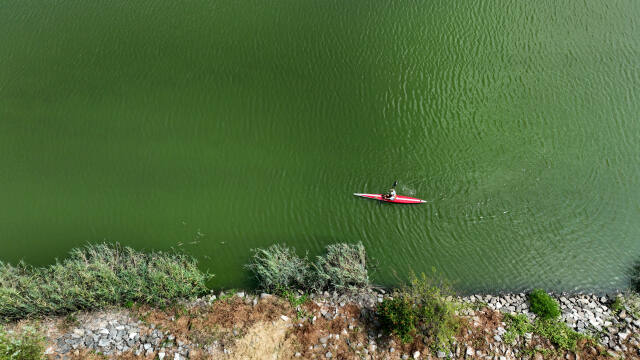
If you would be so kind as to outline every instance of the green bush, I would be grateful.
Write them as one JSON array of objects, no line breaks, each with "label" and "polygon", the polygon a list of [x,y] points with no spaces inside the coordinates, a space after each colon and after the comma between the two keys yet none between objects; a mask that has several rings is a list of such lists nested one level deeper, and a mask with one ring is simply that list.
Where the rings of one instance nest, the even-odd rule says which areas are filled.
[{"label": "green bush", "polygon": [[354,244],[339,243],[327,246],[325,255],[316,257],[316,262],[313,267],[313,271],[310,275],[309,285],[316,291],[327,289],[334,289],[339,291],[363,289],[369,286],[369,281],[367,267],[366,251],[362,243]]},{"label": "green bush", "polygon": [[403,342],[411,342],[414,334],[424,338],[425,343],[430,344],[432,349],[445,351],[450,350],[455,335],[460,325],[459,319],[455,314],[460,305],[447,298],[453,294],[450,284],[436,276],[435,271],[433,277],[427,277],[424,273],[419,277],[412,274],[410,280],[410,284],[393,293],[393,300],[385,300],[378,307],[376,312],[381,323],[386,330],[400,337]]},{"label": "green bush", "polygon": [[543,319],[553,319],[559,317],[561,313],[558,304],[555,299],[554,299],[542,289],[535,289],[529,294],[529,298],[531,311],[539,317]]},{"label": "green bush", "polygon": [[275,244],[266,249],[256,249],[252,250],[254,253],[250,263],[245,266],[253,272],[258,281],[259,287],[267,291],[280,292],[290,289],[305,289],[309,270],[309,264],[307,258],[301,258],[296,255],[295,250],[279,244]]},{"label": "green bush", "polygon": [[389,332],[399,337],[403,343],[410,343],[413,339],[413,333],[415,332],[416,316],[416,312],[414,308],[414,304],[410,302],[407,298],[401,297],[395,297],[392,299],[385,299],[377,306],[377,315],[383,328]]},{"label": "green bush", "polygon": [[21,319],[27,317],[63,314],[80,310],[96,309],[110,305],[121,305],[131,302],[147,303],[158,306],[165,306],[181,298],[190,298],[202,294],[207,290],[206,283],[210,276],[200,271],[194,258],[179,253],[153,252],[147,254],[117,245],[100,244],[72,250],[68,258],[47,267],[32,267],[21,262],[16,266],[0,262],[0,318],[7,321]]},{"label": "green bush", "polygon": [[45,340],[43,336],[37,332],[37,330],[31,327],[25,326],[20,333],[6,332],[0,325],[0,360],[35,360],[44,358],[44,348]]}]

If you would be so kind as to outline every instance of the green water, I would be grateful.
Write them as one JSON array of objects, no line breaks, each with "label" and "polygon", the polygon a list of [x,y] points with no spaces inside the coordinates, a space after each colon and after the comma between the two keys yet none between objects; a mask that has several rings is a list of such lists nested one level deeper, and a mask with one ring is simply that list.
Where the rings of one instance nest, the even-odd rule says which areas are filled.
[{"label": "green water", "polygon": [[[394,285],[410,271],[440,270],[463,291],[519,290],[539,286],[556,290],[610,290],[626,286],[626,271],[640,255],[640,1],[563,2],[549,1],[338,1],[334,0],[222,1],[68,1],[4,0],[0,8],[0,260],[46,264],[83,244],[107,240],[146,249],[182,248],[199,258],[203,268],[216,274],[213,287],[252,286],[244,268],[252,248],[283,242],[315,256],[328,243],[362,241],[378,264],[374,282]],[[397,179],[398,193],[428,199],[428,204],[413,206],[390,205],[351,196],[355,192],[383,192]]]}]

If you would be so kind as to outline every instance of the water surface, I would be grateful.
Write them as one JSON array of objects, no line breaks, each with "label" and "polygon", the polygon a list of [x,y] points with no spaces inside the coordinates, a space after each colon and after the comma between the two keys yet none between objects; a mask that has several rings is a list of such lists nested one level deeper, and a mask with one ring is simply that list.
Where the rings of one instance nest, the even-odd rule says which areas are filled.
[{"label": "water surface", "polygon": [[[244,268],[252,248],[283,242],[315,256],[328,243],[362,241],[379,264],[373,280],[396,285],[410,271],[428,271],[434,266],[464,291],[520,290],[538,286],[556,290],[610,290],[625,286],[625,270],[640,257],[640,30],[638,1],[588,2],[349,1],[326,0],[232,1],[6,1],[0,3],[0,260],[46,264],[87,242],[115,241],[138,248],[182,248],[198,257],[204,268],[216,274],[213,287],[251,286]],[[399,193],[429,200],[420,206],[391,206],[353,197],[352,192],[383,192],[397,178]]]}]

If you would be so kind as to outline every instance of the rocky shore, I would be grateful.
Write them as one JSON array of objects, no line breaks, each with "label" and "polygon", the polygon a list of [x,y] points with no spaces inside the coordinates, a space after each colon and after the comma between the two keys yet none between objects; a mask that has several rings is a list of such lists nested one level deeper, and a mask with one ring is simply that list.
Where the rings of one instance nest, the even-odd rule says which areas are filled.
[{"label": "rocky shore", "polygon": [[624,307],[613,312],[612,305],[619,295],[609,296],[559,294],[555,296],[562,310],[562,321],[578,332],[589,335],[600,344],[599,348],[584,348],[575,352],[558,350],[548,340],[529,332],[509,343],[504,340],[507,327],[503,314],[524,314],[531,320],[535,319],[525,294],[475,295],[456,298],[464,305],[458,313],[465,322],[450,352],[433,351],[415,344],[403,344],[381,330],[374,311],[377,304],[390,296],[386,290],[376,289],[354,295],[324,293],[312,295],[307,303],[299,304],[268,294],[249,294],[242,292],[212,294],[174,308],[164,310],[147,308],[120,309],[76,314],[71,317],[49,319],[40,323],[48,340],[47,357],[51,359],[77,359],[103,355],[108,358],[187,359],[227,358],[232,359],[295,358],[338,359],[416,359],[439,358],[464,359],[527,359],[558,358],[567,359],[612,358],[640,359],[640,318]]}]

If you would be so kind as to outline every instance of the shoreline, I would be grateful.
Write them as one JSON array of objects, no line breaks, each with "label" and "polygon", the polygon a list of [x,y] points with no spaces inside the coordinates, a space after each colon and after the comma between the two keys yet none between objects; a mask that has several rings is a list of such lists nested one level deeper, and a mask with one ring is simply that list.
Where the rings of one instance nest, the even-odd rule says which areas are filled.
[{"label": "shoreline", "polygon": [[[259,359],[265,353],[277,354],[279,358],[303,358],[436,359],[440,358],[463,359],[522,359],[571,359],[640,358],[640,316],[612,311],[610,305],[618,298],[583,294],[554,296],[562,307],[562,321],[583,334],[594,337],[605,351],[588,346],[575,352],[559,350],[545,339],[535,334],[528,334],[509,345],[504,340],[508,327],[504,321],[505,313],[524,314],[532,320],[536,317],[529,309],[525,294],[473,295],[452,299],[466,305],[457,313],[466,322],[467,334],[458,334],[450,353],[435,351],[412,344],[408,347],[382,330],[375,316],[376,306],[392,296],[385,289],[372,289],[353,294],[324,292],[310,295],[308,303],[294,306],[285,298],[265,293],[261,294],[244,292],[210,294],[188,302],[182,302],[175,308],[163,309],[144,306],[130,308],[116,307],[105,310],[74,313],[71,326],[60,326],[68,321],[69,315],[44,319],[40,324],[47,336],[46,356],[50,359],[78,359],[105,356],[109,358],[181,359],[238,358]],[[195,341],[200,335],[198,326],[186,324],[212,318],[219,326],[212,337],[200,344]],[[313,328],[314,336],[305,340],[301,334],[308,333]],[[531,354],[523,353],[527,346],[533,346]],[[251,345],[245,342],[247,336],[253,336]],[[277,333],[276,341],[269,337]],[[30,322],[24,319],[20,325]],[[305,316],[298,316],[302,310]]]},{"label": "shoreline", "polygon": [[173,359],[261,359],[265,358],[354,359],[550,359],[591,359],[640,358],[640,294],[634,292],[607,294],[562,293],[550,295],[539,288],[528,294],[523,292],[483,293],[458,296],[449,283],[434,270],[429,276],[412,274],[407,285],[395,288],[376,287],[369,281],[367,256],[363,244],[338,243],[327,246],[324,254],[313,259],[298,256],[294,249],[281,245],[256,250],[246,267],[254,274],[262,293],[238,290],[212,291],[205,284],[212,275],[200,271],[194,258],[178,253],[154,252],[144,253],[116,244],[100,244],[72,250],[69,257],[49,267],[0,264],[0,359],[15,353],[30,352],[31,356],[17,359]]}]

